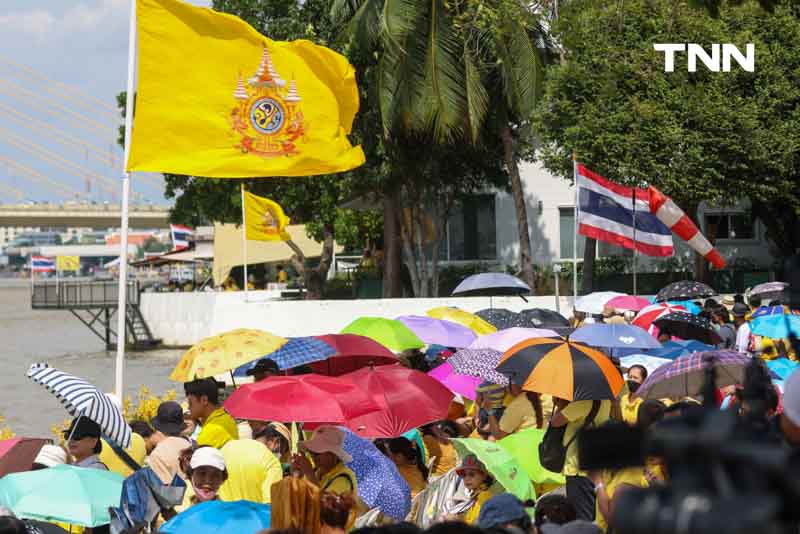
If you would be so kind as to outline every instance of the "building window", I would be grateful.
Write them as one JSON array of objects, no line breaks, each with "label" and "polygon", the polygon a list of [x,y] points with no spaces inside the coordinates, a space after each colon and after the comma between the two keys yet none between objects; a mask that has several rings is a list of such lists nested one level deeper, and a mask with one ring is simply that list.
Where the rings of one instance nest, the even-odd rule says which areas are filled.
[{"label": "building window", "polygon": [[474,195],[465,198],[457,205],[453,209],[448,221],[447,234],[442,243],[443,259],[450,261],[495,260],[497,256],[496,241],[495,195]]},{"label": "building window", "polygon": [[755,239],[755,221],[751,214],[742,212],[736,213],[710,214],[705,215],[705,227],[707,237],[717,239],[729,239],[746,240]]},{"label": "building window", "polygon": [[[560,247],[560,259],[573,259],[575,256],[573,252],[574,241],[573,236],[575,231],[574,208],[570,207],[561,207],[559,210],[559,225]],[[582,260],[584,256],[585,242],[585,236],[579,234],[577,238],[577,258]]]}]

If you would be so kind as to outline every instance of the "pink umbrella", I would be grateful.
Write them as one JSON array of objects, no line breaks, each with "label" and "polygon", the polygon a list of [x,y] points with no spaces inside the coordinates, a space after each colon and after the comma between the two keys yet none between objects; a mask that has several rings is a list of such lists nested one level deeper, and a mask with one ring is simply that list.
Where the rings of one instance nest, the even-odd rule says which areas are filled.
[{"label": "pink umbrella", "polygon": [[632,322],[632,324],[646,330],[657,338],[659,330],[653,323],[659,318],[675,311],[687,311],[685,307],[680,305],[673,305],[665,303],[661,303],[648,306],[640,310]]},{"label": "pink umbrella", "polygon": [[614,298],[608,301],[607,305],[618,310],[626,310],[638,312],[652,304],[648,300],[643,298],[629,295],[622,295]]},{"label": "pink umbrella", "polygon": [[475,400],[476,396],[476,390],[482,379],[472,376],[464,375],[455,373],[450,363],[446,362],[438,366],[427,374],[434,378],[454,393],[459,394],[471,400]]},{"label": "pink umbrella", "polygon": [[513,327],[511,328],[500,330],[494,333],[478,337],[468,348],[474,350],[489,349],[504,353],[519,342],[534,338],[549,337],[559,337],[558,333],[553,330],[532,328]]}]

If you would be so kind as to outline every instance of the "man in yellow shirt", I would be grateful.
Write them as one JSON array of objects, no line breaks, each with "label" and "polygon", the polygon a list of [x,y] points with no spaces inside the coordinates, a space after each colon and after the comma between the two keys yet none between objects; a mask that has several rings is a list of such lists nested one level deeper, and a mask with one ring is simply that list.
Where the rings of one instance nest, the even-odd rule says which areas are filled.
[{"label": "man in yellow shirt", "polygon": [[490,412],[489,419],[489,426],[492,436],[496,439],[501,439],[511,434],[528,428],[539,427],[538,421],[543,417],[543,410],[539,394],[525,391],[518,384],[510,384],[509,389],[510,394],[514,396],[513,400],[509,403],[499,421]]},{"label": "man in yellow shirt", "polygon": [[205,378],[185,383],[184,388],[191,417],[202,426],[201,430],[196,440],[199,447],[205,445],[220,449],[229,441],[238,439],[239,435],[236,421],[219,405],[219,392],[216,380],[212,378]]},{"label": "man in yellow shirt", "polygon": [[576,510],[578,519],[589,521],[594,521],[595,515],[595,499],[594,484],[579,467],[577,435],[584,428],[599,426],[605,423],[610,418],[611,408],[611,400],[598,401],[584,400],[571,402],[561,399],[556,401],[558,408],[549,424],[555,428],[566,427],[562,443],[566,448],[565,462],[562,472],[566,478],[566,491],[568,500],[572,503]]}]

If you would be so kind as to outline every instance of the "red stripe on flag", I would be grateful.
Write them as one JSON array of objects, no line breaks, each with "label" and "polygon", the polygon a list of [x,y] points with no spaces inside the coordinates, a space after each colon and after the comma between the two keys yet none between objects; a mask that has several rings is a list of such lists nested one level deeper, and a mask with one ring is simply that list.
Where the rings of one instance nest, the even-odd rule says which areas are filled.
[{"label": "red stripe on flag", "polygon": [[699,231],[695,224],[691,220],[688,215],[684,215],[676,224],[672,226],[671,230],[685,241],[689,240],[696,235]]},{"label": "red stripe on flag", "polygon": [[[634,249],[634,243],[632,239],[622,235],[592,226],[580,224],[579,229],[580,234],[593,239],[614,244],[629,249]],[[651,245],[637,241],[635,244],[635,249],[644,254],[650,256],[671,256],[673,252],[673,247]]]},{"label": "red stripe on flag", "polygon": [[[631,198],[633,188],[629,187],[613,182],[598,174],[588,169],[581,164],[578,164],[578,174],[579,174],[599,184],[617,194],[627,198]],[[650,200],[650,195],[648,191],[644,189],[635,188],[637,201],[638,200],[649,202]]]}]

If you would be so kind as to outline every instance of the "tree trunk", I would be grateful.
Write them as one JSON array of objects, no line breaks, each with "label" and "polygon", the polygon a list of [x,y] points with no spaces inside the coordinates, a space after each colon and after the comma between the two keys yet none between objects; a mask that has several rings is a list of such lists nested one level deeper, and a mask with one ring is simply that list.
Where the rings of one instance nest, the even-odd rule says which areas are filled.
[{"label": "tree trunk", "polygon": [[383,294],[383,298],[397,298],[402,296],[401,264],[402,260],[402,255],[401,251],[402,241],[400,223],[400,205],[399,192],[396,188],[384,193],[384,222],[383,226],[384,236]]},{"label": "tree trunk", "polygon": [[306,258],[302,250],[291,240],[286,242],[289,247],[293,250],[294,254],[291,259],[292,265],[303,277],[306,291],[305,300],[320,300],[323,296],[328,272],[330,268],[333,256],[334,242],[334,237],[333,228],[326,225],[323,229],[324,234],[323,247],[318,267],[314,269],[309,268],[306,264]]},{"label": "tree trunk", "polygon": [[520,265],[521,277],[533,290],[535,282],[532,259],[531,246],[525,197],[515,153],[512,134],[510,127],[507,123],[501,133],[505,161],[508,173],[510,177],[512,193],[514,199],[519,239]]},{"label": "tree trunk", "polygon": [[583,266],[582,270],[583,276],[580,293],[584,294],[588,294],[594,291],[594,266],[596,254],[597,244],[596,240],[587,237],[585,241],[585,246]]},{"label": "tree trunk", "polygon": [[407,219],[403,215],[401,232],[403,251],[403,260],[408,270],[411,281],[412,289],[414,296],[420,296],[420,280],[414,248],[413,225],[411,221],[412,216]]},{"label": "tree trunk", "polygon": [[417,208],[412,210],[412,218],[415,228],[417,259],[419,267],[419,281],[418,290],[416,296],[424,298],[429,296],[430,282],[427,254],[425,244],[424,210],[422,207],[422,202],[418,198]]}]

